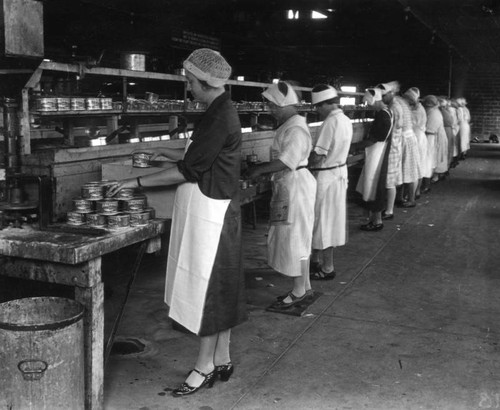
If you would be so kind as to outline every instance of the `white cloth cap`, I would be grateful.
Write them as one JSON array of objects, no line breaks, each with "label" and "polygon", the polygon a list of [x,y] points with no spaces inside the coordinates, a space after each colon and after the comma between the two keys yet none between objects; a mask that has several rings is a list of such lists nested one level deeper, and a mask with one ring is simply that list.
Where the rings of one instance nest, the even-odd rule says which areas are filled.
[{"label": "white cloth cap", "polygon": [[400,90],[400,83],[397,81],[392,81],[388,83],[385,83],[384,86],[386,87],[395,94],[399,92]]},{"label": "white cloth cap", "polygon": [[416,87],[412,87],[405,91],[404,95],[414,102],[417,102],[420,97],[420,90]]},{"label": "white cloth cap", "polygon": [[312,104],[315,105],[320,103],[334,98],[338,96],[337,90],[333,87],[328,85],[328,89],[323,90],[318,92],[312,92]]},{"label": "white cloth cap", "polygon": [[293,88],[288,83],[284,82],[287,86],[288,90],[287,95],[283,95],[279,89],[277,84],[273,84],[266,89],[262,94],[262,96],[275,104],[280,107],[282,107],[299,104],[299,100],[297,95]]},{"label": "white cloth cap", "polygon": [[372,105],[377,101],[381,101],[382,99],[382,90],[379,88],[367,88],[365,92],[363,99],[368,105]]},{"label": "white cloth cap", "polygon": [[224,86],[229,78],[232,70],[231,67],[219,52],[206,48],[202,48],[193,51],[183,63],[183,67],[194,75],[198,79],[204,81],[212,87],[220,87]]}]

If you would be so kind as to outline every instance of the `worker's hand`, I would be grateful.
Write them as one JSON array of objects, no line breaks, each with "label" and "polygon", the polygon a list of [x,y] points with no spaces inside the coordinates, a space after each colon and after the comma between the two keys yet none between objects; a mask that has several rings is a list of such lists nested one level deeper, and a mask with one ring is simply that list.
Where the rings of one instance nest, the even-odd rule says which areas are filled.
[{"label": "worker's hand", "polygon": [[171,158],[171,150],[166,150],[159,148],[154,151],[152,151],[149,153],[153,156],[151,156],[150,161],[156,160],[159,157],[163,157],[169,160],[173,161],[175,159]]},{"label": "worker's hand", "polygon": [[134,188],[138,187],[137,178],[136,177],[117,181],[113,184],[109,186],[108,186],[106,194],[107,197],[111,197],[116,195],[121,189],[128,188]]}]

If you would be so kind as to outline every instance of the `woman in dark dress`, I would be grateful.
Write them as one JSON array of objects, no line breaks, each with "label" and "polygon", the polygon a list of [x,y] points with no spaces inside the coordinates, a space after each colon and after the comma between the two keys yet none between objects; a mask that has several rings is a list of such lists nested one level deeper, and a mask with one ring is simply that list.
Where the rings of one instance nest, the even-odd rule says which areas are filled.
[{"label": "woman in dark dress", "polygon": [[366,91],[364,99],[376,111],[375,116],[370,128],[367,139],[356,144],[357,150],[365,146],[365,163],[357,185],[356,190],[361,193],[369,211],[369,222],[361,226],[361,229],[367,231],[378,231],[383,229],[382,216],[382,212],[385,208],[387,195],[386,182],[391,139],[391,133],[393,125],[393,117],[391,112],[382,100],[382,96],[380,90],[375,88],[371,88]]},{"label": "woman in dark dress", "polygon": [[184,383],[172,392],[174,396],[182,396],[194,393],[203,386],[211,387],[218,376],[223,382],[228,380],[234,369],[230,358],[229,345],[231,328],[246,320],[241,241],[241,220],[239,198],[239,182],[241,159],[241,127],[238,115],[224,86],[231,73],[231,68],[219,53],[209,49],[197,49],[184,62],[189,89],[195,100],[205,103],[208,107],[187,143],[184,153],[171,149],[158,149],[152,157],[164,156],[176,162],[176,166],[143,177],[120,181],[111,190],[112,195],[125,187],[178,185],[175,198],[166,274],[165,302],[169,305],[169,316],[178,323],[200,337],[200,348],[196,364]]}]

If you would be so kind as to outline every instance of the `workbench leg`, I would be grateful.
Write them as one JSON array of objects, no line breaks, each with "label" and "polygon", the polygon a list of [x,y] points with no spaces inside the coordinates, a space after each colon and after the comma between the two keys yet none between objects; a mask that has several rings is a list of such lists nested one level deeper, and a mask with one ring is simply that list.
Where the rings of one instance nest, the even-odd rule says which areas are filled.
[{"label": "workbench leg", "polygon": [[84,336],[85,400],[85,410],[103,410],[104,355],[104,284],[100,282],[91,288],[75,287],[75,299],[85,307],[84,322]]}]

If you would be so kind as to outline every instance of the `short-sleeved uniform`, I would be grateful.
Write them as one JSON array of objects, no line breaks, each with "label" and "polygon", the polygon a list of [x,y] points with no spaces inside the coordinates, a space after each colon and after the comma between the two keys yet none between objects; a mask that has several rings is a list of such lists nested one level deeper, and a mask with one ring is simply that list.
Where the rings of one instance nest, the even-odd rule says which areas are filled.
[{"label": "short-sleeved uniform", "polygon": [[310,171],[306,169],[308,158],[312,148],[311,136],[305,119],[299,115],[295,115],[290,118],[277,129],[272,146],[272,159],[279,159],[289,168],[272,174],[273,195],[271,200],[271,204],[278,202],[288,202],[286,206],[288,217],[281,223],[275,223],[271,222],[268,237],[268,264],[277,271],[287,276],[296,277],[301,276],[301,261],[310,257],[314,219],[314,207],[316,191],[316,180]]},{"label": "short-sleeved uniform", "polygon": [[338,108],[329,113],[328,117],[323,122],[318,132],[318,136],[314,146],[314,152],[322,157],[321,161],[314,167],[320,169],[313,171],[317,181],[317,188],[315,208],[315,219],[312,248],[320,250],[344,245],[347,241],[347,224],[346,197],[348,182],[348,175],[346,163],[352,139],[353,129],[350,119]]}]

